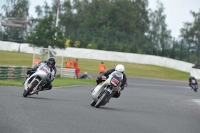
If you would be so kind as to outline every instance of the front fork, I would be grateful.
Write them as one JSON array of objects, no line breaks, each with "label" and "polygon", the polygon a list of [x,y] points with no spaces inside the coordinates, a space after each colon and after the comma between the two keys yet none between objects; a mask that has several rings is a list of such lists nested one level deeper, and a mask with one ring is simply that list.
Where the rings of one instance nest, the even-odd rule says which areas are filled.
[{"label": "front fork", "polygon": [[33,94],[40,91],[42,88],[41,86],[38,90],[38,87],[42,81],[38,80],[39,79],[34,78],[30,84],[34,81],[37,80],[35,81],[39,81],[38,82],[37,86],[34,87],[32,92],[31,93]]},{"label": "front fork", "polygon": [[[112,87],[110,87],[104,90],[107,91],[111,94],[106,98],[106,99],[102,105],[104,105],[109,102],[109,101],[113,95],[114,95],[116,91],[112,90],[115,88]],[[112,89],[111,90],[111,88],[112,88]]]}]

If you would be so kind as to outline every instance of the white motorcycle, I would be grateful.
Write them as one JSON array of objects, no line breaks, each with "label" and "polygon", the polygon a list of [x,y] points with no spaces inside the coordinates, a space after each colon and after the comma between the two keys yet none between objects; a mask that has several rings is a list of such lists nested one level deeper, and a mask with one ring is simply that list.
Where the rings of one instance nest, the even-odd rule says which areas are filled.
[{"label": "white motorcycle", "polygon": [[29,95],[32,95],[38,93],[40,90],[41,92],[42,86],[43,86],[47,83],[47,79],[50,77],[51,73],[50,68],[44,63],[42,64],[40,64],[42,65],[38,67],[36,72],[32,74],[29,78],[27,78],[24,84],[24,91],[23,96],[26,97]]},{"label": "white motorcycle", "polygon": [[106,103],[108,103],[112,96],[118,91],[119,91],[119,89],[123,79],[123,74],[121,72],[115,71],[111,73],[107,79],[104,79],[106,80],[95,87],[91,94],[92,96],[93,101],[92,101],[90,105],[95,107],[98,108],[101,106],[106,105]]}]

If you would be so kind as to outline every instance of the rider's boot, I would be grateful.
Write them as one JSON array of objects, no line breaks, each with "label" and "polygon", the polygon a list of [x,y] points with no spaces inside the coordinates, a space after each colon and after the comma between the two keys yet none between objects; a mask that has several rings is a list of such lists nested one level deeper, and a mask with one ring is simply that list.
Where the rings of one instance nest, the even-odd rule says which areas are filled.
[{"label": "rider's boot", "polygon": [[[44,88],[41,86],[40,85],[39,90],[42,91],[46,90],[46,88]],[[39,91],[35,93],[37,94],[38,96]]]},{"label": "rider's boot", "polygon": [[[43,86],[39,86],[40,91],[41,90],[41,87]],[[39,91],[35,93],[37,94],[37,96]]]}]

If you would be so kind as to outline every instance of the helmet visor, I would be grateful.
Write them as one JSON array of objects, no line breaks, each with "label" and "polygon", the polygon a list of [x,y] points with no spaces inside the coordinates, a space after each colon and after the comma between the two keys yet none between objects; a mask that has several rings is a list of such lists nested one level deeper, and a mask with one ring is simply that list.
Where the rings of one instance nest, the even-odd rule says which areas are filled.
[{"label": "helmet visor", "polygon": [[54,63],[48,62],[47,65],[52,68],[54,65]]}]

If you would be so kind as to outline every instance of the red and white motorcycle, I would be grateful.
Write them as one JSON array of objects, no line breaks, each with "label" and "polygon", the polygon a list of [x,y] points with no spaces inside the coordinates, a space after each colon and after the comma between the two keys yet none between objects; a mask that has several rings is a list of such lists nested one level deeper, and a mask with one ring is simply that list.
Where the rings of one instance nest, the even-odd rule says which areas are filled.
[{"label": "red and white motorcycle", "polygon": [[123,79],[123,74],[121,72],[115,71],[111,73],[107,79],[102,83],[101,83],[95,87],[91,94],[92,96],[93,101],[92,101],[90,105],[95,107],[98,108],[103,105],[107,104],[113,95],[118,91],[121,91],[119,90]]}]

